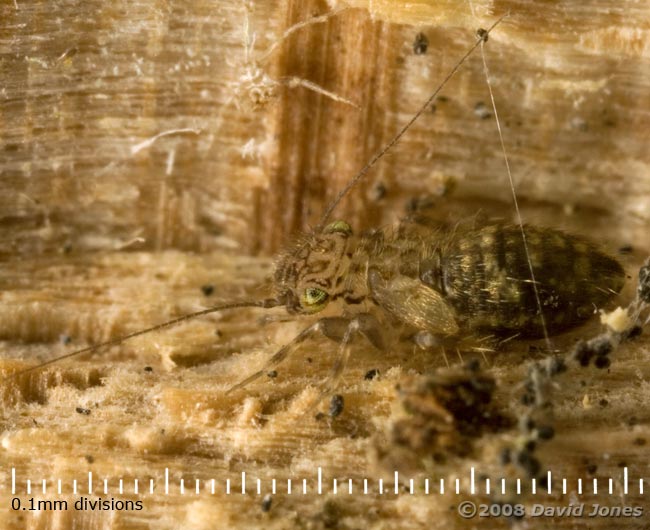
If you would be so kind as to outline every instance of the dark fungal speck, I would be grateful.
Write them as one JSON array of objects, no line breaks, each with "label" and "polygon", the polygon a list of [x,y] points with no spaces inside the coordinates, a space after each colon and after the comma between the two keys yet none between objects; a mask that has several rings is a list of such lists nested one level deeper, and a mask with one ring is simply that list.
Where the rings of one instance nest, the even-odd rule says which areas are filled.
[{"label": "dark fungal speck", "polygon": [[476,36],[481,39],[482,39],[484,43],[488,41],[489,35],[489,34],[487,30],[483,28],[479,28],[476,32]]},{"label": "dark fungal speck", "polygon": [[603,337],[602,339],[593,341],[595,340],[590,341],[592,347],[594,352],[598,356],[605,356],[612,352],[613,346],[611,342],[608,337]]},{"label": "dark fungal speck", "polygon": [[371,194],[373,201],[379,201],[384,198],[385,198],[387,193],[387,189],[385,185],[383,183],[379,182],[372,189]]},{"label": "dark fungal speck", "polygon": [[373,369],[369,370],[365,373],[364,378],[366,380],[372,380],[376,378],[379,374],[379,370],[377,369]]},{"label": "dark fungal speck", "polygon": [[547,371],[550,376],[554,376],[564,372],[567,370],[566,362],[562,357],[556,356],[548,361],[547,367]]},{"label": "dark fungal speck", "polygon": [[266,513],[270,511],[272,504],[272,498],[270,494],[266,494],[268,495],[265,495],[262,501],[261,506],[262,511]]},{"label": "dark fungal speck", "polygon": [[589,349],[585,341],[581,340],[574,347],[572,352],[572,356],[580,365],[584,367],[588,366],[590,361],[593,354]]},{"label": "dark fungal speck", "polygon": [[153,368],[150,366],[145,366],[144,369],[145,372],[149,373],[153,372]]},{"label": "dark fungal speck", "polygon": [[474,112],[477,117],[483,120],[489,119],[491,116],[491,114],[484,102],[479,102],[475,105],[474,110]]},{"label": "dark fungal speck", "polygon": [[529,477],[537,476],[541,467],[539,460],[533,456],[530,452],[526,451],[520,451],[517,456],[517,462],[527,473]]},{"label": "dark fungal speck", "polygon": [[537,434],[539,439],[545,440],[549,440],[553,438],[555,434],[554,428],[551,426],[541,426],[537,428]]},{"label": "dark fungal speck", "polygon": [[332,396],[330,403],[329,409],[329,413],[332,418],[338,417],[343,411],[344,405],[344,399],[342,395],[338,394]]},{"label": "dark fungal speck", "polygon": [[202,292],[205,296],[209,296],[213,294],[214,292],[214,286],[210,284],[206,284],[200,287]]},{"label": "dark fungal speck", "polygon": [[91,410],[86,408],[80,407],[76,407],[76,409],[75,409],[77,413],[85,415],[89,415],[91,412]]},{"label": "dark fungal speck", "polygon": [[627,338],[629,339],[633,339],[641,335],[643,331],[643,329],[641,325],[636,325],[632,327],[628,333]]},{"label": "dark fungal speck", "polygon": [[338,528],[341,514],[340,515],[340,510],[337,505],[332,499],[328,499],[324,504],[321,515],[322,522],[325,528]]},{"label": "dark fungal speck", "polygon": [[612,364],[609,358],[605,356],[598,356],[595,360],[594,364],[596,368],[601,369],[610,368],[608,367]]},{"label": "dark fungal speck", "polygon": [[413,44],[413,48],[414,54],[418,55],[422,55],[426,53],[428,48],[429,41],[425,34],[420,31],[416,36]]},{"label": "dark fungal speck", "polygon": [[607,356],[612,350],[613,346],[610,339],[606,336],[599,336],[588,341],[579,341],[574,347],[571,355],[580,365],[585,367],[589,365],[592,358],[596,357],[595,364],[598,368],[609,368],[610,362]]},{"label": "dark fungal speck", "polygon": [[632,245],[626,244],[628,245],[624,245],[619,248],[618,251],[621,254],[630,254],[632,253],[634,249],[633,249]]}]

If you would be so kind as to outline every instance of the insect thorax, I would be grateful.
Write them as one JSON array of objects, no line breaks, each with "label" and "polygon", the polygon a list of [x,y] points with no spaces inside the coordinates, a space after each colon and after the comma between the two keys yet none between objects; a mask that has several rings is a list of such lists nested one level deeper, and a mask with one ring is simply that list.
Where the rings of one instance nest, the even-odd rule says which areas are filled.
[{"label": "insect thorax", "polygon": [[308,234],[296,242],[279,260],[276,267],[275,279],[279,298],[283,300],[290,312],[315,312],[323,308],[319,305],[311,309],[304,298],[310,290],[322,291],[327,294],[327,301],[341,299],[347,304],[358,304],[369,298],[368,272],[371,267],[389,279],[398,275],[417,278],[420,268],[420,264],[435,253],[436,246],[434,238],[427,240],[412,236],[406,237],[391,229],[379,229],[357,236],[353,235],[348,224],[338,221],[329,225],[323,232]]},{"label": "insect thorax", "polygon": [[423,238],[410,236],[406,237],[397,230],[387,229],[372,230],[359,236],[353,235],[348,224],[338,221],[327,226],[323,232],[308,234],[300,239],[279,259],[276,267],[275,280],[279,298],[285,303],[290,313],[314,313],[321,310],[330,301],[341,300],[346,304],[358,304],[369,299],[368,270],[374,269],[387,279],[403,276],[417,279],[422,263],[429,263],[437,248],[435,237]]}]

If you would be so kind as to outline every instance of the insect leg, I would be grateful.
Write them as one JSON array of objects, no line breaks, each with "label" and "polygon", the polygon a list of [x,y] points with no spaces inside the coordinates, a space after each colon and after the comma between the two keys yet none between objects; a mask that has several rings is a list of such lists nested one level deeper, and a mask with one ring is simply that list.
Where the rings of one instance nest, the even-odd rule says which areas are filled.
[{"label": "insect leg", "polygon": [[451,365],[447,356],[446,349],[443,341],[433,333],[429,331],[424,330],[416,333],[412,338],[413,341],[416,347],[429,352],[439,351],[441,353],[447,367],[450,369]]},{"label": "insect leg", "polygon": [[473,335],[445,337],[425,330],[421,330],[414,334],[411,339],[417,348],[432,353],[440,353],[445,361],[447,368],[451,367],[446,348],[451,346],[455,351],[461,364],[465,364],[462,353],[463,352],[479,353],[483,359],[485,366],[490,367],[490,362],[485,352],[494,352],[494,343],[492,335],[480,338]]},{"label": "insect leg", "polygon": [[[363,335],[379,350],[385,350],[380,324],[374,316],[368,313],[361,313],[348,321],[344,332],[339,341],[340,343],[336,359],[326,380],[320,385],[319,401],[326,395],[334,390],[338,385],[341,376],[344,371],[350,356],[350,345],[353,335],[359,333]],[[333,336],[329,337],[336,340]]]},{"label": "insect leg", "polygon": [[319,333],[337,342],[345,342],[350,340],[346,336],[351,325],[356,322],[355,327],[365,335],[372,344],[379,349],[383,349],[383,338],[379,331],[379,325],[374,317],[366,313],[356,316],[352,319],[341,317],[327,317],[319,320],[305,329],[290,342],[273,355],[263,368],[229,389],[226,394],[230,393],[247,385],[267,373],[272,368],[278,365],[300,346],[306,340]]},{"label": "insect leg", "polygon": [[265,365],[262,369],[255,373],[228,389],[226,393],[227,394],[244,387],[257,379],[279,364],[291,353],[306,340],[318,332],[322,332],[322,328],[326,325],[323,322],[330,319],[326,318],[318,321],[305,329],[290,342],[277,351]]}]

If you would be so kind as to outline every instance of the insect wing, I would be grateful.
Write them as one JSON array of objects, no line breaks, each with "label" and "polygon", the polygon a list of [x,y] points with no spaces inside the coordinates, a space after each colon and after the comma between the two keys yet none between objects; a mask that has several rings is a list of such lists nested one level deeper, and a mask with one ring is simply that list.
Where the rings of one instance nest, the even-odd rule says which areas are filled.
[{"label": "insect wing", "polygon": [[369,282],[374,300],[382,307],[402,321],[420,329],[443,335],[455,335],[459,330],[453,309],[447,304],[442,295],[433,289],[425,285],[419,280],[399,275],[389,281],[384,280],[378,271],[372,269],[369,273]]}]

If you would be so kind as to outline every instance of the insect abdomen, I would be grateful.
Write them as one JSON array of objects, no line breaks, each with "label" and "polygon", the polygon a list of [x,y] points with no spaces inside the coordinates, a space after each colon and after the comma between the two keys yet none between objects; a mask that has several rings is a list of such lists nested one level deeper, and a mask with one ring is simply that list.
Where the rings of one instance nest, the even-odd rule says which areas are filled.
[{"label": "insect abdomen", "polygon": [[[529,337],[541,337],[544,332],[520,228],[516,226],[495,225],[468,232],[456,238],[444,249],[440,264],[441,286],[449,303],[454,307],[461,325],[473,329],[483,329],[499,333],[515,333]],[[583,322],[623,287],[624,272],[620,263],[585,240],[553,229],[525,226],[526,239],[548,334],[556,334],[576,326]]]}]

